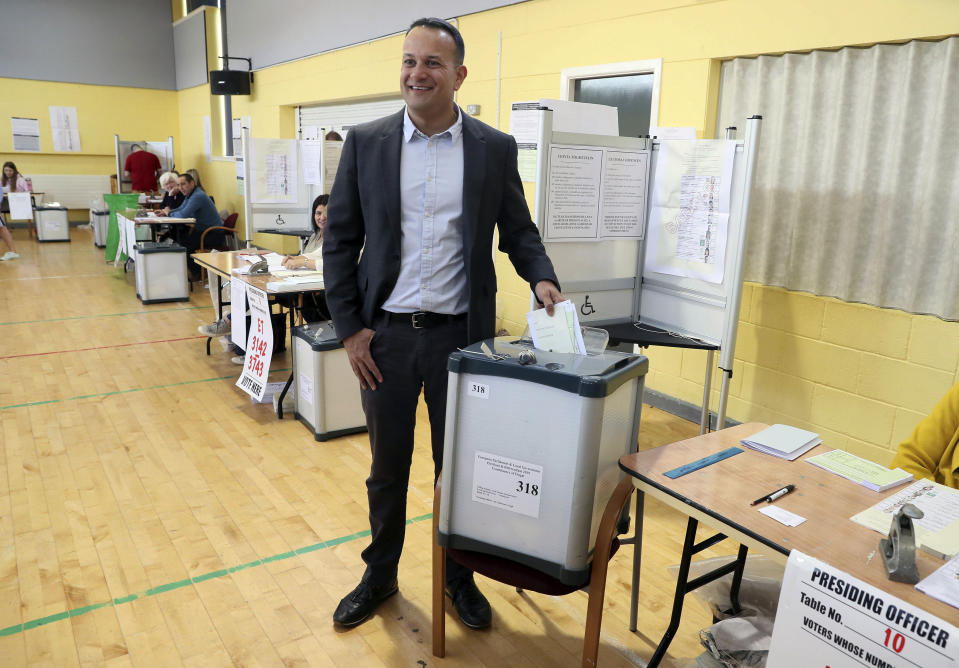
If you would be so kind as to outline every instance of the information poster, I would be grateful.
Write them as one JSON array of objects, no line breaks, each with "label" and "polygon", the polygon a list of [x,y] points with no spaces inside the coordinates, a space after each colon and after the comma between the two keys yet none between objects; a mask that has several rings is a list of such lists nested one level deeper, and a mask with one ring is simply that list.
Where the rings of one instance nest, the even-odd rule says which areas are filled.
[{"label": "information poster", "polygon": [[517,143],[518,153],[518,170],[522,181],[529,182],[535,182],[537,177],[536,173],[541,112],[539,101],[526,101],[511,103],[510,128],[510,133]]},{"label": "information poster", "polygon": [[11,123],[13,146],[13,151],[30,151],[37,152],[41,150],[40,141],[39,120],[34,118],[27,118],[11,117]]},{"label": "information poster", "polygon": [[55,151],[74,152],[81,151],[77,111],[76,107],[58,106],[49,106],[49,110],[54,149]]},{"label": "information poster", "polygon": [[300,140],[300,148],[302,160],[303,182],[309,185],[320,185],[322,181],[323,143],[318,140]]},{"label": "information poster", "polygon": [[646,193],[648,188],[650,155],[648,150],[620,149],[596,146],[577,146],[552,144],[549,153],[547,205],[544,241],[599,241],[609,239],[640,239],[644,237],[646,218]]},{"label": "information poster", "polygon": [[[236,385],[258,401],[262,399],[266,389],[273,349],[273,334],[267,295],[265,291],[248,285],[246,290],[251,319],[250,331],[245,351],[245,364]],[[241,316],[236,313],[235,318]]]},{"label": "information poster", "polygon": [[338,140],[324,140],[323,169],[323,193],[330,194],[338,167],[342,150],[343,142]]},{"label": "information poster", "polygon": [[806,555],[793,550],[787,562],[767,664],[779,668],[830,668],[866,666],[889,668],[951,668],[959,665],[959,629],[873,586]]},{"label": "information poster", "polygon": [[256,203],[297,203],[298,189],[297,140],[279,139],[253,139],[251,175],[253,180],[252,201]]},{"label": "information poster", "polygon": [[649,225],[649,241],[646,254],[646,269],[656,272],[699,279],[718,284],[723,281],[731,195],[732,170],[735,153],[735,142],[724,140],[677,140],[661,142],[656,172]]},{"label": "information poster", "polygon": [[535,518],[539,517],[540,501],[543,491],[542,466],[489,453],[477,451],[475,455],[472,494],[473,501]]}]

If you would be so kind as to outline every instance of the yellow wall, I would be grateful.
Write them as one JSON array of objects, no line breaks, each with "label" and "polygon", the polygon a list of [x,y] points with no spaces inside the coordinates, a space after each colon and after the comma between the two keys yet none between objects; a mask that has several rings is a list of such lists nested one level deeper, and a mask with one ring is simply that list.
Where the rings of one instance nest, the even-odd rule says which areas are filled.
[{"label": "yellow wall", "polygon": [[[501,129],[508,129],[510,102],[558,96],[562,68],[655,58],[663,58],[659,124],[693,126],[701,137],[713,136],[720,60],[739,56],[937,37],[959,33],[959,3],[952,0],[648,0],[595,0],[587,6],[579,0],[533,0],[526,3],[464,17],[458,23],[466,41],[469,75],[458,97],[460,104],[480,104],[484,122],[496,125],[497,37],[502,32]],[[738,420],[785,421],[819,431],[833,444],[884,461],[916,421],[957,378],[959,326],[935,319],[752,284],[745,289],[729,410],[729,416]],[[395,36],[257,72],[252,96],[233,98],[233,116],[251,115],[256,137],[293,137],[293,106],[397,95],[401,37]],[[241,209],[232,162],[204,162],[202,116],[218,113],[217,100],[202,86],[178,93],[173,104],[160,92],[110,89],[107,100],[128,102],[137,112],[102,121],[107,134],[176,135],[179,165],[197,167],[220,208]],[[704,354],[679,350],[652,350],[649,387],[695,404],[701,400]],[[515,333],[521,330],[529,292],[503,257],[497,256],[501,324]],[[46,118],[46,104],[75,104],[60,95],[62,84],[36,84],[49,87],[28,92],[38,111],[9,108],[16,95],[0,95],[0,110]],[[255,241],[284,251],[292,241],[261,234]],[[139,112],[157,99],[165,113]],[[171,0],[174,18],[182,16],[182,0]],[[128,124],[142,121],[152,125],[136,132]],[[81,123],[94,115],[82,108]],[[10,137],[0,136],[0,153],[4,148]]]}]

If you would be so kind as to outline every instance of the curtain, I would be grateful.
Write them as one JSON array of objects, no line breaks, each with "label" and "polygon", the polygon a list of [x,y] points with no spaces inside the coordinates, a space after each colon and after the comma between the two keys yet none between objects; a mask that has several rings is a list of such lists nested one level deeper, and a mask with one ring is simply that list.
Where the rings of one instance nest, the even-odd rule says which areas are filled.
[{"label": "curtain", "polygon": [[723,63],[717,136],[725,136],[724,128],[733,124],[742,130],[746,118],[757,113],[764,117],[752,194],[744,274],[745,280],[959,321],[959,37],[935,42],[924,41],[736,59]]}]

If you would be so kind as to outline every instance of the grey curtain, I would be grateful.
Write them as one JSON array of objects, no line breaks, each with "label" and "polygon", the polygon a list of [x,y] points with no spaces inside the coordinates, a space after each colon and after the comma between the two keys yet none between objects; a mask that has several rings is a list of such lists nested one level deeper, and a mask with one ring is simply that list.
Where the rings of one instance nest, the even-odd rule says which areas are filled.
[{"label": "grey curtain", "polygon": [[745,280],[959,321],[959,37],[935,42],[923,42],[735,59],[722,64],[718,136],[731,124],[743,129],[745,118],[755,113],[764,116],[749,222]]}]

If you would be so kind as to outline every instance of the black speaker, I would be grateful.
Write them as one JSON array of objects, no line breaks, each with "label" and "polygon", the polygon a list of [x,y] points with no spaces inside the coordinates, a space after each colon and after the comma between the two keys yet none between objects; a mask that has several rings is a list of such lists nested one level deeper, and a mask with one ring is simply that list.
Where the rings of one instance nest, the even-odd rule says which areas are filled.
[{"label": "black speaker", "polygon": [[210,80],[211,95],[249,95],[251,91],[251,73],[247,71],[233,70],[215,70],[209,72]]}]

